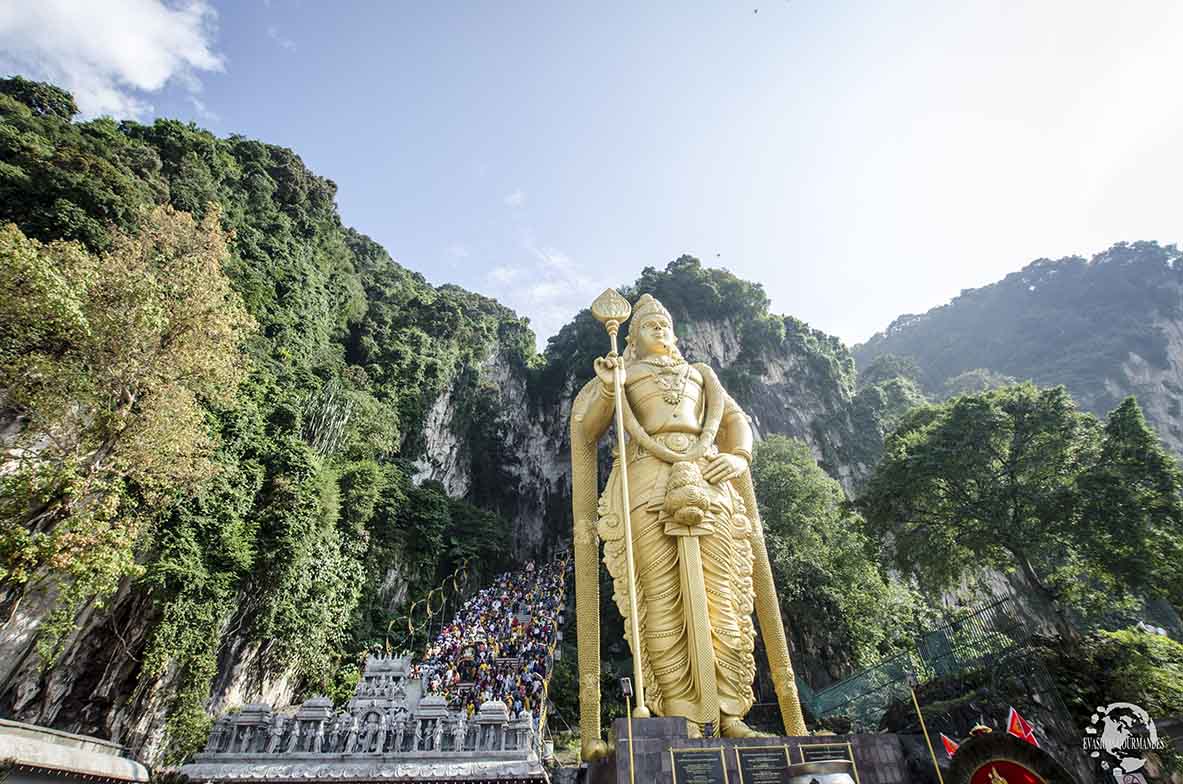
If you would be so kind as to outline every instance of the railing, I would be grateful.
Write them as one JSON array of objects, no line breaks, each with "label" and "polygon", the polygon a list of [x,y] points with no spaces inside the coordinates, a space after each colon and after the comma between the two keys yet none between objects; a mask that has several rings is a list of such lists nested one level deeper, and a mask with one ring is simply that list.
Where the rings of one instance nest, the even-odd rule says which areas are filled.
[{"label": "railing", "polygon": [[937,677],[973,667],[984,659],[996,656],[1023,644],[1029,639],[1030,633],[1019,613],[1013,598],[1008,597],[977,610],[959,619],[926,633],[916,642],[919,654],[925,666]]},{"label": "railing", "polygon": [[892,703],[908,695],[909,684],[966,671],[998,659],[1025,644],[1031,635],[1013,598],[1006,597],[969,613],[929,632],[914,640],[914,648],[884,660],[826,688],[814,692],[805,684],[799,683],[799,697],[812,715],[820,719],[841,717],[849,720],[856,731],[877,731],[883,715]]},{"label": "railing", "polygon": [[566,584],[567,574],[571,564],[569,551],[563,550],[562,572],[563,577],[559,599],[560,610],[556,615],[554,631],[548,650],[547,674],[543,681],[543,686],[535,737],[537,748],[538,759],[542,760],[544,755],[546,727],[548,714],[549,692],[549,682],[554,673],[555,651],[561,638],[561,624],[558,620],[563,617],[566,597]]},{"label": "railing", "polygon": [[916,676],[916,662],[911,652],[904,652],[881,662],[846,679],[816,692],[809,707],[812,714],[819,718],[840,716],[848,718],[856,731],[877,731],[879,722],[889,705],[907,693],[908,683]]}]

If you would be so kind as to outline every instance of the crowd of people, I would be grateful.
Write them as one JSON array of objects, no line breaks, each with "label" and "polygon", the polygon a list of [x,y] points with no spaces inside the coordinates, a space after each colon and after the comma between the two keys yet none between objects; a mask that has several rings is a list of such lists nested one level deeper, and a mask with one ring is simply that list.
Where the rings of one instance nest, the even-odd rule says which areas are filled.
[{"label": "crowd of people", "polygon": [[559,614],[562,608],[567,560],[562,557],[541,567],[530,561],[523,570],[499,575],[491,585],[473,595],[426,649],[423,659],[416,667],[416,674],[423,679],[425,693],[444,696],[452,710],[464,710],[470,718],[484,701],[497,700],[504,702],[514,717],[529,715],[537,720],[545,695],[545,685],[550,674]]}]

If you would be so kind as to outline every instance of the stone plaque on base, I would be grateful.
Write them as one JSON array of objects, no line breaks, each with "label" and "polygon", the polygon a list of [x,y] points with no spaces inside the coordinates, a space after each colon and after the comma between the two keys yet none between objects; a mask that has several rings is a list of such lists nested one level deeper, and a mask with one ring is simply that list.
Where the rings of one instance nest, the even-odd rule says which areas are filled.
[{"label": "stone plaque on base", "polygon": [[739,746],[735,747],[737,766],[739,773],[739,784],[782,784],[789,762],[789,753],[787,745],[780,746]]},{"label": "stone plaque on base", "polygon": [[707,749],[699,748],[688,748],[684,749],[670,749],[672,771],[674,784],[729,784],[727,776],[726,765],[722,748]]},{"label": "stone plaque on base", "polygon": [[855,764],[853,749],[849,741],[840,743],[802,743],[799,747],[802,762],[816,762],[834,760],[845,760]]},{"label": "stone plaque on base", "polygon": [[[888,733],[852,735],[757,737],[738,739],[716,738],[690,738],[686,719],[673,717],[632,719],[631,726],[625,717],[615,720],[611,741],[613,752],[597,770],[611,768],[614,776],[595,779],[595,784],[687,784],[700,780],[733,784],[762,784],[761,780],[748,775],[750,770],[754,775],[754,758],[744,769],[739,750],[763,748],[778,755],[781,765],[787,746],[789,763],[798,763],[829,758],[853,759],[855,766],[849,772],[858,784],[912,784],[915,778],[908,774],[899,736]],[[675,767],[675,757],[694,750],[709,753],[713,765],[718,765],[718,753],[722,750],[722,772],[715,768],[713,778],[690,779],[684,766]]]}]

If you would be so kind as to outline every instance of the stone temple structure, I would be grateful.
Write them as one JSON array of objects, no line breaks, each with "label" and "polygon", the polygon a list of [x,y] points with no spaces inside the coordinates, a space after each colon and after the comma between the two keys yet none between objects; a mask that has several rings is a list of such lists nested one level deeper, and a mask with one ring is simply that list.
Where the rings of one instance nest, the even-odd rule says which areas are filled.
[{"label": "stone temple structure", "polygon": [[292,717],[279,716],[268,705],[252,704],[216,721],[205,749],[180,771],[194,781],[302,781],[321,779],[342,781],[505,782],[547,781],[540,755],[540,736],[529,713],[515,719],[502,701],[487,701],[469,718],[463,711],[452,712],[442,697],[423,694],[422,682],[411,674],[410,658],[371,656],[346,710],[335,711],[328,697],[316,697],[303,703]]}]

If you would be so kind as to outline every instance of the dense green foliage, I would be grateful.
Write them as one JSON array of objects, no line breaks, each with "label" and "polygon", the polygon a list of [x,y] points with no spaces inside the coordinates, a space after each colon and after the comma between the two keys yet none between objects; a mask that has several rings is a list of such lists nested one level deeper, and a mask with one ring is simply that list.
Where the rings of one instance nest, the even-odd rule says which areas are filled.
[{"label": "dense green foliage", "polygon": [[1079,412],[1063,387],[1042,390],[1021,384],[911,410],[886,443],[885,455],[858,502],[872,529],[901,571],[916,575],[929,592],[950,588],[982,568],[1021,572],[1033,593],[1050,607],[1061,603],[1087,611],[1093,606],[1118,607],[1122,596],[1158,597],[1182,607],[1180,548],[1183,544],[1183,481],[1172,457],[1167,455],[1142,417],[1135,401],[1130,398],[1111,414],[1104,428],[1092,415]]},{"label": "dense green foliage", "polygon": [[132,557],[156,511],[162,513],[215,474],[216,437],[207,430],[203,405],[214,409],[231,403],[244,372],[239,346],[252,324],[222,271],[227,249],[214,212],[199,226],[187,215],[161,207],[145,219],[145,228],[135,240],[116,235],[108,251],[95,256],[73,243],[40,244],[9,223],[0,234],[0,383],[6,407],[22,428],[11,442],[0,484],[0,584],[14,605],[29,591],[48,581],[59,596],[53,620],[38,639],[41,653],[52,662],[59,640],[84,602],[112,593],[121,578],[138,571]]},{"label": "dense green foliage", "polygon": [[[631,302],[647,292],[662,302],[673,316],[675,331],[685,341],[691,313],[696,323],[733,324],[738,334],[740,352],[721,374],[725,387],[742,398],[751,391],[752,379],[762,373],[769,354],[800,354],[818,371],[833,377],[835,389],[853,388],[854,362],[839,340],[790,317],[781,317],[768,313],[769,301],[761,285],[742,280],[726,270],[707,268],[696,258],[684,255],[669,263],[663,271],[647,266],[634,283],[617,288]],[[578,386],[593,376],[592,359],[607,353],[604,329],[587,310],[583,310],[547,342],[546,361],[538,370],[538,383],[532,385],[538,395],[548,400],[564,392],[559,385],[572,377]],[[627,338],[628,323],[621,329],[621,339]]]},{"label": "dense green foliage", "polygon": [[[830,651],[829,674],[834,680],[900,650],[922,628],[928,618],[919,594],[900,582],[888,580],[874,558],[873,547],[858,513],[847,507],[841,486],[819,468],[807,446],[802,442],[774,435],[758,444],[751,468],[782,610],[791,633],[800,639],[796,649]],[[852,658],[845,661],[841,652],[851,652]]]},{"label": "dense green foliage", "polygon": [[19,76],[0,81],[0,94],[9,96],[30,109],[37,115],[52,115],[68,120],[77,114],[79,110],[72,95],[62,89],[50,84],[27,80]]},{"label": "dense green foliage", "polygon": [[851,465],[872,466],[879,460],[885,439],[908,411],[928,401],[917,385],[905,375],[895,375],[876,380],[869,378],[859,387],[849,406],[835,409],[832,413],[815,421],[814,430],[820,440],[824,433],[845,427],[850,433],[849,442],[841,452],[824,454],[830,465]]},{"label": "dense green foliage", "polygon": [[1126,629],[1119,631],[1097,631],[1082,639],[1078,647],[1047,646],[1040,651],[1057,681],[1057,686],[1078,726],[1085,726],[1096,707],[1119,701],[1135,703],[1147,710],[1152,717],[1172,717],[1183,713],[1183,644],[1166,637]]},{"label": "dense green foliage", "polygon": [[[411,489],[406,461],[418,455],[424,407],[470,363],[500,343],[512,361],[529,362],[534,341],[525,321],[488,299],[450,286],[437,288],[394,263],[378,245],[339,224],[333,182],[310,173],[292,151],[239,137],[220,139],[192,125],[161,119],[150,125],[104,119],[75,124],[72,98],[51,85],[0,79],[0,223],[12,222],[4,238],[6,323],[3,417],[35,441],[51,423],[42,409],[54,405],[99,428],[120,411],[113,379],[85,377],[86,368],[122,367],[116,347],[138,356],[150,342],[132,330],[122,347],[90,346],[129,326],[117,320],[94,327],[95,312],[117,314],[142,333],[162,329],[148,312],[129,308],[158,294],[130,265],[90,287],[91,278],[155,233],[154,206],[194,214],[210,237],[228,236],[217,272],[207,266],[170,284],[200,290],[228,280],[226,301],[246,310],[238,321],[229,303],[214,319],[256,324],[243,344],[204,348],[191,360],[158,351],[152,384],[167,384],[169,372],[195,385],[207,377],[219,379],[217,394],[194,385],[193,394],[161,396],[195,407],[153,416],[170,438],[202,448],[146,450],[155,430],[124,428],[142,456],[118,464],[163,472],[170,503],[135,504],[144,520],[110,523],[125,498],[151,483],[138,476],[108,478],[110,504],[83,504],[91,518],[103,519],[112,556],[98,566],[81,541],[50,516],[43,526],[6,527],[3,603],[10,611],[26,584],[53,575],[83,602],[108,597],[122,576],[137,576],[156,606],[140,677],[180,673],[169,729],[173,759],[185,755],[205,729],[204,704],[225,629],[262,643],[266,668],[295,670],[310,687],[327,687],[335,665],[384,640],[398,609],[380,590],[388,569],[402,569],[411,596],[426,589],[459,558],[478,554],[483,568],[495,569],[504,549],[505,521],[431,487]],[[81,497],[64,472],[78,466],[31,455],[25,472],[6,476],[5,516],[30,520],[38,511],[22,500],[52,485],[61,497]],[[13,380],[42,378],[27,373],[28,362],[46,356],[65,369],[28,394]],[[496,436],[497,417],[487,417],[468,436],[479,446]],[[498,509],[498,476],[487,476],[481,486],[486,506]],[[486,392],[473,377],[461,404],[478,408]],[[180,480],[176,473],[199,456],[206,462]],[[232,383],[219,368],[227,361],[239,370]],[[148,415],[146,396],[133,404],[141,420]],[[80,242],[40,248],[31,240]],[[106,430],[84,440],[91,453]]]},{"label": "dense green foliage", "polygon": [[976,368],[946,379],[942,385],[939,396],[944,399],[961,395],[978,393],[1017,383],[1017,379],[999,374],[983,368]]},{"label": "dense green foliage", "polygon": [[[953,380],[974,370],[1035,382],[1039,386],[1065,385],[1075,399],[1098,416],[1117,406],[1122,396],[1123,366],[1133,353],[1155,369],[1168,368],[1168,336],[1163,323],[1183,317],[1183,269],[1178,248],[1149,242],[1119,243],[1092,258],[1041,259],[991,285],[964,291],[949,303],[921,315],[905,315],[853,351],[861,368],[887,353],[913,360],[922,372],[922,386],[932,396],[978,391]],[[1183,425],[1174,416],[1153,421],[1163,436],[1183,437]],[[1140,393],[1134,386],[1126,386],[1127,392]]]},{"label": "dense green foliage", "polygon": [[869,364],[859,370],[858,381],[861,387],[871,386],[883,383],[899,378],[908,380],[918,385],[922,382],[922,372],[914,360],[892,354],[881,354],[873,359]]}]

